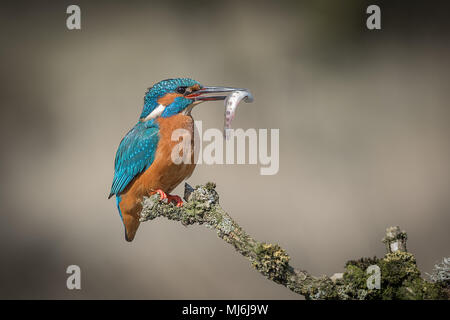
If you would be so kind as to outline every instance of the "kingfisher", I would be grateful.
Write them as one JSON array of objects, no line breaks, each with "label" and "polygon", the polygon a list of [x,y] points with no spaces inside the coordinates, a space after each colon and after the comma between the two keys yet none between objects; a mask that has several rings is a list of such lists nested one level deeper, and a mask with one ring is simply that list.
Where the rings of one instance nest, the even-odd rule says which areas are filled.
[{"label": "kingfisher", "polygon": [[[179,207],[183,205],[183,201],[179,196],[170,194],[182,181],[190,177],[195,168],[194,157],[194,121],[191,115],[193,107],[205,101],[225,100],[227,93],[242,89],[218,86],[202,86],[199,82],[189,78],[164,79],[150,87],[145,94],[143,108],[138,121],[120,142],[115,158],[115,171],[110,193],[108,199],[115,195],[117,208],[125,229],[125,240],[130,242],[134,239],[140,223],[139,216],[142,206],[143,197],[159,193],[161,201],[165,199]],[[172,151],[180,142],[172,139],[172,133],[179,129],[188,134],[182,138],[188,139],[190,154],[183,155],[184,159],[190,159],[190,161],[172,161]]]}]

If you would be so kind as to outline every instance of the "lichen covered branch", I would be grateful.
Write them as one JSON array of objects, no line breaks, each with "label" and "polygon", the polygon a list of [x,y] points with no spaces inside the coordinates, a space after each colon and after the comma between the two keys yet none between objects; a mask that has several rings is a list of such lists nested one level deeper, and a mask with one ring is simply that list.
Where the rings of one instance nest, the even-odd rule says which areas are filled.
[{"label": "lichen covered branch", "polygon": [[[368,278],[363,269],[362,275],[358,273],[358,279],[355,279],[355,268],[350,267],[351,275],[349,270],[336,280],[326,276],[314,277],[305,271],[296,269],[289,264],[290,258],[286,251],[278,245],[257,241],[244,231],[219,204],[219,196],[215,189],[215,183],[207,183],[206,185],[193,188],[186,184],[184,197],[186,201],[183,207],[177,207],[164,201],[160,201],[159,194],[144,199],[141,215],[141,222],[161,217],[180,222],[186,226],[194,224],[204,225],[215,230],[219,238],[232,245],[240,254],[249,259],[253,267],[267,278],[290,289],[294,292],[303,295],[307,299],[358,299],[377,298],[372,289],[367,289],[364,279]],[[348,266],[356,266],[351,264]]]}]

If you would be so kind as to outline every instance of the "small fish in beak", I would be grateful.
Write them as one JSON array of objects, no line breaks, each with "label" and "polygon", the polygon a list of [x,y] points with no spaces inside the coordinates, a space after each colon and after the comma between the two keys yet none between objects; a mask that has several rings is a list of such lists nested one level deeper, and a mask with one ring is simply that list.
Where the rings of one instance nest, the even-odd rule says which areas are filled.
[{"label": "small fish in beak", "polygon": [[253,97],[249,90],[244,88],[223,87],[217,86],[207,86],[186,95],[186,97],[192,99],[197,103],[208,101],[212,101],[225,100],[224,134],[224,137],[228,140],[231,136],[231,123],[235,116],[235,112],[238,104],[243,100],[248,103],[253,102]]},{"label": "small fish in beak", "polygon": [[235,91],[228,95],[224,102],[225,106],[224,127],[224,136],[228,141],[231,136],[231,123],[235,116],[235,112],[238,104],[243,100],[248,103],[253,102],[253,97],[251,93],[247,89],[243,90],[242,89]]}]

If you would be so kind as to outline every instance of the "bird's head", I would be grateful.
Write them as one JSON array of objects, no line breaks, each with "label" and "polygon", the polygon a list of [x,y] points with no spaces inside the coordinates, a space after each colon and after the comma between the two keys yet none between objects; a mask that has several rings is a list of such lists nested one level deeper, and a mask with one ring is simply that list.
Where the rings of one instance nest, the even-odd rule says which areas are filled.
[{"label": "bird's head", "polygon": [[143,110],[140,116],[140,120],[145,121],[161,117],[169,117],[180,113],[189,114],[193,107],[201,102],[208,101],[224,100],[226,97],[225,93],[243,89],[227,87],[211,87],[203,86],[198,82],[192,79],[186,78],[177,78],[175,79],[167,79],[159,82],[149,88],[144,97],[144,105]]}]

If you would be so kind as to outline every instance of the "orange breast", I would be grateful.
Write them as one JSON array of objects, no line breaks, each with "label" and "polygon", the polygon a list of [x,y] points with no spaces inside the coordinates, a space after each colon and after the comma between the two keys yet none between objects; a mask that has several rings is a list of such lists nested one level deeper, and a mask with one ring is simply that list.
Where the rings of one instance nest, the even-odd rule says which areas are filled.
[{"label": "orange breast", "polygon": [[[154,161],[150,167],[135,180],[131,189],[135,188],[134,193],[139,196],[149,195],[158,189],[160,189],[167,193],[169,193],[180,183],[191,175],[195,167],[194,160],[194,122],[191,116],[179,114],[166,118],[158,118],[158,122],[160,129],[160,138],[155,155]],[[174,150],[179,150],[179,155],[183,157],[182,139],[188,143],[186,151],[189,152],[184,158],[190,160],[190,163],[183,162],[179,164],[175,163],[172,159],[172,154]],[[177,141],[172,141],[172,133],[178,129],[182,129],[176,132],[182,134]]]},{"label": "orange breast", "polygon": [[[160,128],[160,138],[152,165],[144,172],[134,179],[125,189],[121,194],[120,207],[128,241],[132,241],[139,226],[139,213],[142,208],[141,204],[143,197],[153,194],[156,190],[160,189],[169,194],[176,186],[191,175],[195,167],[194,158],[194,122],[191,116],[179,114],[168,118],[159,118],[157,121]],[[180,142],[184,135],[180,136],[179,141],[172,141],[172,133],[178,129],[182,129],[186,140],[190,148],[185,158],[190,159],[190,163],[183,163],[177,164],[172,161],[172,152],[174,148],[181,146]],[[184,151],[180,150],[181,156]]]}]

